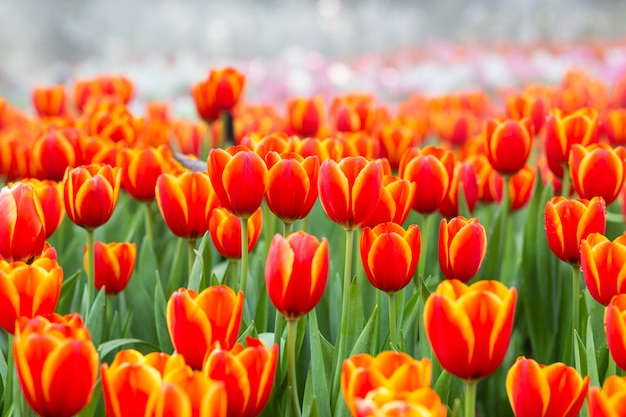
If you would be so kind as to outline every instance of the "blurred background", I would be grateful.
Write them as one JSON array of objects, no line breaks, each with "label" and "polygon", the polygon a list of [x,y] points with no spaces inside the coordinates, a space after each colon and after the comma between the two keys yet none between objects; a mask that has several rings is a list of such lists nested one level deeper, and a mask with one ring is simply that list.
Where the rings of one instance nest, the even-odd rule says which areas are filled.
[{"label": "blurred background", "polygon": [[[403,1],[381,0],[239,0],[235,1],[177,0],[3,0],[0,4],[0,94],[19,104],[27,105],[27,93],[35,83],[66,82],[73,78],[105,72],[125,72],[138,84],[138,91],[160,98],[188,90],[190,81],[202,79],[210,66],[231,65],[243,67],[250,76],[250,98],[258,98],[268,93],[278,101],[287,95],[316,93],[326,88],[390,90],[383,94],[394,97],[394,89],[421,88],[428,92],[470,87],[486,81],[498,87],[506,86],[520,79],[520,73],[509,75],[511,68],[532,78],[557,79],[565,68],[586,62],[576,52],[567,58],[549,59],[556,54],[551,50],[536,53],[543,47],[584,42],[589,52],[589,40],[617,45],[609,59],[620,68],[623,61],[621,49],[626,3],[619,0],[407,0]],[[520,45],[533,48],[527,64],[523,55],[512,63],[498,61],[504,45]],[[362,75],[369,70],[378,72],[375,80]],[[482,48],[472,56],[466,56],[477,44]],[[464,45],[463,56],[454,48]]]}]

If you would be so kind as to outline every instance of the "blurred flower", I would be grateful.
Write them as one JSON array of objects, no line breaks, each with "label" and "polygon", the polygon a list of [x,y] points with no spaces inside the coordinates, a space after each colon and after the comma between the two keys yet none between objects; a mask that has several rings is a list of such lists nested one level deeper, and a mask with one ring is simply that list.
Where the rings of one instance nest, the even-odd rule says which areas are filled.
[{"label": "blurred flower", "polygon": [[398,170],[403,154],[409,149],[418,145],[424,139],[426,132],[426,123],[419,124],[419,122],[412,119],[397,119],[382,128],[378,135],[380,144],[381,156],[387,158],[393,170]]},{"label": "blurred flower", "polygon": [[509,182],[508,191],[511,204],[510,210],[513,212],[519,210],[527,205],[531,198],[535,187],[536,169],[528,165],[527,165],[509,178]]},{"label": "blurred flower", "polygon": [[156,185],[156,199],[163,218],[169,229],[177,236],[188,239],[197,239],[209,231],[209,226],[213,209],[219,206],[219,202],[206,172],[184,172],[178,175],[165,173],[159,176]]},{"label": "blurred flower", "polygon": [[[209,222],[209,229],[213,243],[217,251],[223,256],[228,259],[239,259],[242,257],[241,236],[241,222],[239,218],[223,207],[217,207],[212,212]],[[261,232],[263,222],[262,209],[258,208],[247,220],[248,226],[248,254],[255,248]]]},{"label": "blurred flower", "polygon": [[[614,149],[608,145],[602,144],[593,144],[586,147],[574,143],[571,148],[569,159],[569,169],[574,187],[581,198],[590,199],[597,196],[604,198],[606,205],[610,205],[618,196],[626,176],[626,169],[624,159],[626,155],[626,149],[621,147]],[[598,178],[603,178],[599,182]]]},{"label": "blurred flower", "polygon": [[559,195],[547,202],[545,210],[545,227],[549,246],[553,253],[560,259],[575,266],[580,265],[580,244],[589,234],[595,232],[604,234],[606,225],[606,207],[604,201],[601,197],[595,197],[590,200],[569,200]]},{"label": "blurred flower", "polygon": [[89,403],[98,372],[98,354],[91,341],[91,337],[80,316],[76,314],[65,316],[52,315],[49,319],[39,316],[22,322],[16,332],[13,347],[13,352],[23,394],[31,408],[39,415],[54,417],[70,417],[75,415]]},{"label": "blurred flower", "polygon": [[66,113],[66,92],[63,84],[43,87],[35,87],[32,91],[32,103],[35,110],[40,117],[45,117],[64,116]]},{"label": "blurred flower", "polygon": [[164,146],[160,146],[156,148],[149,146],[141,146],[134,148],[126,148],[121,150],[117,155],[117,166],[121,168],[122,185],[127,192],[134,198],[141,201],[152,201],[155,197],[155,189],[158,177],[162,174],[172,171],[172,162],[173,157],[168,147]]},{"label": "blurred flower", "polygon": [[471,214],[479,200],[479,193],[476,173],[473,164],[466,162],[457,162],[455,165],[449,189],[439,209],[440,213],[445,217],[453,217],[459,215],[460,205],[460,201],[461,189],[465,205]]},{"label": "blurred flower", "polygon": [[616,108],[608,111],[603,121],[605,132],[609,142],[613,146],[626,145],[626,108]]},{"label": "blurred flower", "polygon": [[36,165],[35,171],[39,173],[42,178],[58,181],[62,180],[66,169],[75,166],[76,159],[74,146],[72,142],[73,136],[77,134],[73,128],[63,129],[50,128],[37,139],[32,149],[33,160]]},{"label": "blurred flower", "polygon": [[63,277],[63,271],[56,260],[43,257],[36,260],[30,265],[20,262],[14,262],[0,261],[0,326],[12,335],[15,331],[16,320],[22,317],[27,318],[32,318],[39,315],[48,316],[54,313],[60,294]]},{"label": "blurred flower", "polygon": [[439,240],[439,265],[444,276],[448,279],[456,279],[465,282],[471,280],[478,271],[485,256],[487,247],[487,242],[486,231],[476,218],[469,219],[461,216],[452,218],[448,223],[443,218],[440,223]]},{"label": "blurred flower", "polygon": [[402,226],[392,222],[380,224],[373,228],[364,227],[361,235],[360,246],[360,256],[367,278],[373,286],[387,293],[396,293],[410,283],[418,264],[421,247],[421,238],[419,226],[410,225],[405,232]]},{"label": "blurred flower", "polygon": [[408,180],[417,184],[416,190],[413,202],[413,209],[422,214],[429,214],[439,209],[449,190],[453,177],[455,162],[455,158],[453,153],[442,148],[431,146],[427,146],[422,149],[416,148],[412,148],[404,154],[400,163],[399,174],[401,178]]},{"label": "blurred flower", "polygon": [[254,152],[243,146],[232,146],[225,151],[221,149],[212,149],[209,155],[208,163],[208,172],[214,189],[223,207],[237,216],[244,219],[249,218],[260,206],[268,185],[268,170],[264,161]]},{"label": "blurred flower", "polygon": [[519,357],[516,362],[508,371],[506,381],[506,389],[510,404],[516,417],[572,417],[577,416],[584,402],[590,378],[588,375],[583,379],[576,369],[559,362],[548,365],[538,364],[535,360]]},{"label": "blurred flower", "polygon": [[506,98],[506,106],[507,116],[516,120],[520,120],[527,117],[531,122],[533,127],[533,132],[538,133],[540,132],[544,124],[549,107],[549,100],[545,95],[538,92],[533,92],[528,90],[518,94],[511,95]]},{"label": "blurred flower", "polygon": [[529,119],[500,121],[495,119],[491,119],[485,123],[483,135],[484,139],[484,150],[492,167],[502,175],[510,175],[516,173],[525,166],[531,151],[533,143],[534,132],[532,123]]},{"label": "blurred flower", "polygon": [[246,338],[247,348],[237,342],[230,350],[223,348],[215,348],[208,355],[204,363],[203,373],[214,381],[223,381],[227,392],[228,408],[227,417],[256,417],[264,408],[272,391],[278,357],[278,345],[274,344],[271,348],[266,348],[260,340],[249,337]]},{"label": "blurred flower", "polygon": [[364,223],[376,207],[382,195],[383,183],[383,165],[377,161],[368,161],[362,157],[345,157],[338,163],[331,160],[324,161],[321,165],[318,179],[319,195],[322,206],[328,217],[334,222],[349,230],[354,230]]},{"label": "blurred flower", "polygon": [[11,187],[5,186],[0,191],[0,238],[0,258],[9,261],[20,261],[29,262],[42,253],[46,236],[45,225],[45,216],[39,199],[33,187],[25,183],[17,183]]},{"label": "blurred flower", "polygon": [[[113,242],[107,243],[96,241],[94,245],[95,263],[95,286],[98,291],[104,286],[107,294],[117,294],[124,290],[130,279],[133,273],[135,265],[137,252],[136,244],[127,242],[117,243]],[[87,245],[84,246],[84,269],[88,272],[88,262]]]},{"label": "blurred flower", "polygon": [[328,251],[328,244],[325,238],[320,242],[317,238],[304,232],[300,231],[285,237],[277,233],[272,240],[269,249],[265,269],[265,277],[268,294],[272,303],[281,314],[288,320],[297,320],[315,307],[324,293],[328,277],[329,260]]},{"label": "blurred flower", "polygon": [[66,212],[70,220],[77,225],[88,230],[92,230],[105,224],[110,218],[115,208],[118,199],[121,180],[120,168],[99,164],[92,164],[71,169],[67,169],[64,180],[64,199]]},{"label": "blurred flower", "polygon": [[354,355],[345,360],[342,365],[341,380],[341,388],[344,399],[352,415],[370,415],[357,413],[359,401],[367,398],[368,393],[384,388],[394,395],[406,395],[419,390],[430,387],[432,371],[432,365],[429,359],[417,360],[405,353],[390,351],[384,351],[373,357],[366,353]]},{"label": "blurred flower", "polygon": [[317,200],[318,194],[317,183],[318,185],[319,159],[315,156],[311,156],[306,159],[295,153],[278,154],[272,151],[266,155],[265,159],[268,167],[269,179],[265,197],[269,209],[284,223],[291,223],[308,215]]},{"label": "blurred flower", "polygon": [[497,281],[479,281],[469,286],[458,280],[444,280],[437,287],[436,291],[431,294],[426,301],[424,309],[424,319],[426,334],[435,355],[444,369],[454,375],[467,381],[476,381],[493,373],[500,365],[507,351],[512,331],[517,295],[516,288],[509,289]]},{"label": "blurred flower", "polygon": [[382,223],[389,222],[393,222],[402,225],[406,220],[410,212],[416,190],[416,184],[390,175],[383,175],[383,189],[381,197],[378,204],[374,210],[367,218],[362,226],[372,228]]},{"label": "blurred flower", "polygon": [[322,96],[316,96],[311,98],[300,97],[291,99],[287,101],[287,114],[290,126],[294,133],[304,137],[315,136],[325,122],[326,112],[324,102]]},{"label": "blurred flower", "polygon": [[606,339],[609,351],[616,364],[622,369],[626,369],[626,294],[620,294],[613,297],[605,309],[604,320],[604,326],[606,335]]},{"label": "blurred flower", "polygon": [[358,131],[354,132],[337,133],[335,137],[342,145],[342,155],[344,158],[350,156],[356,157],[359,156],[363,157],[369,161],[376,159],[379,154],[379,142],[373,138],[370,133],[363,131]]},{"label": "blurred flower", "polygon": [[350,94],[348,95],[340,96],[333,99],[330,112],[333,126],[339,132],[346,132],[369,131],[373,125],[375,114],[373,107],[373,97],[365,94]]},{"label": "blurred flower", "polygon": [[205,121],[210,122],[218,118],[220,111],[226,110],[230,110],[238,103],[245,84],[245,76],[233,68],[228,67],[221,70],[211,70],[207,79],[195,84],[192,90],[192,94],[199,114]]},{"label": "blurred flower", "polygon": [[74,98],[77,108],[82,112],[89,103],[93,103],[108,98],[123,104],[127,104],[131,100],[134,91],[134,87],[131,81],[123,75],[102,75],[94,78],[76,81],[74,87]]},{"label": "blurred flower", "polygon": [[444,417],[448,414],[446,405],[442,403],[436,391],[429,387],[423,388],[409,392],[396,392],[383,387],[369,391],[365,397],[357,399],[356,404],[356,410],[354,416],[359,417]]},{"label": "blurred flower", "polygon": [[30,178],[22,181],[32,186],[40,202],[43,211],[45,224],[46,238],[52,236],[62,222],[64,214],[63,189],[62,183],[49,180],[39,180]]},{"label": "blurred flower", "polygon": [[480,122],[478,116],[472,111],[465,109],[449,109],[431,113],[431,123],[436,135],[444,142],[453,147],[460,147],[480,132]]},{"label": "blurred flower", "polygon": [[247,147],[252,150],[264,160],[266,160],[266,156],[273,151],[279,154],[288,153],[291,149],[291,141],[285,132],[279,132],[267,135],[256,133],[252,133],[245,135],[242,139],[240,144]]},{"label": "blurred flower", "polygon": [[238,336],[243,309],[244,296],[242,291],[237,294],[227,286],[221,285],[208,287],[200,293],[182,288],[172,294],[167,304],[167,323],[170,336],[177,353],[184,357],[186,363],[194,369],[201,369],[205,357],[209,351],[217,346],[227,350],[234,346]]},{"label": "blurred flower", "polygon": [[343,146],[340,141],[332,138],[321,139],[313,138],[297,139],[299,138],[292,138],[294,143],[293,146],[295,152],[305,158],[309,156],[316,155],[322,162],[330,159],[336,162],[340,161],[342,158],[343,150]]},{"label": "blurred flower", "polygon": [[607,377],[601,389],[599,387],[591,386],[588,394],[587,403],[590,417],[610,417],[623,415],[624,409],[624,404],[626,404],[626,376],[621,376],[613,375]]},{"label": "blurred flower", "polygon": [[171,138],[174,143],[172,147],[179,150],[182,154],[199,156],[203,141],[209,142],[206,146],[207,149],[216,148],[219,137],[218,135],[208,135],[209,128],[204,124],[191,122],[183,120],[176,120],[171,122],[170,127]]}]

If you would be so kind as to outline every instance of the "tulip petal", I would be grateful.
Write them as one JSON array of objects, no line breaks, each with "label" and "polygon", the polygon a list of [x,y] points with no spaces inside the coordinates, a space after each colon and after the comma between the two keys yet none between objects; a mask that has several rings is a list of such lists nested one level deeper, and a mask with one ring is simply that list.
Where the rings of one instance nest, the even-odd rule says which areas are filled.
[{"label": "tulip petal", "polygon": [[320,201],[324,210],[329,218],[334,222],[344,226],[350,226],[348,223],[350,218],[349,211],[349,185],[348,180],[335,161],[327,160],[321,164],[320,171],[318,178],[318,189]]},{"label": "tulip petal", "polygon": [[547,416],[551,414],[546,414],[551,398],[550,386],[541,368],[537,362],[531,359],[521,358],[511,367],[506,378],[506,389],[508,398],[515,415],[519,417],[532,416]]}]

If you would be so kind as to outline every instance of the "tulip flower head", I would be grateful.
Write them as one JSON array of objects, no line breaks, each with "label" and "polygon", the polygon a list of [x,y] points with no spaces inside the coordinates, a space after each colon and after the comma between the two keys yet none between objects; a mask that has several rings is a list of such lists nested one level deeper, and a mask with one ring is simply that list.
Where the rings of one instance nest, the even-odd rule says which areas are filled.
[{"label": "tulip flower head", "polygon": [[[110,295],[119,293],[124,290],[130,279],[133,273],[135,265],[137,252],[136,244],[127,242],[118,243],[114,242],[109,243],[105,243],[97,241],[94,245],[95,263],[95,286],[98,291],[104,286],[106,293]],[[88,272],[88,262],[87,245],[85,245],[84,256],[84,269]]]},{"label": "tulip flower head", "polygon": [[443,218],[440,223],[439,242],[439,265],[444,276],[448,279],[455,279],[466,282],[472,279],[478,271],[486,254],[487,244],[486,232],[483,226],[479,223],[477,218],[468,219],[464,217],[460,216],[452,219],[448,222]]},{"label": "tulip flower head", "polygon": [[444,369],[454,375],[467,381],[476,381],[493,373],[501,363],[507,351],[512,331],[517,295],[516,288],[509,289],[497,281],[479,281],[469,286],[458,280],[444,280],[437,287],[436,291],[431,294],[426,301],[424,309],[424,319],[426,334],[435,355]]},{"label": "tulip flower head", "polygon": [[171,151],[165,146],[154,147],[145,145],[139,147],[122,149],[117,155],[117,166],[122,168],[122,185],[127,192],[134,198],[141,201],[152,201],[155,197],[155,189],[158,177],[162,174],[172,171],[173,167],[173,157]]},{"label": "tulip flower head", "polygon": [[388,222],[393,222],[400,225],[404,224],[410,212],[417,187],[415,183],[407,181],[391,175],[384,175],[383,180],[383,190],[378,204],[374,210],[368,217],[362,226],[373,228],[380,224]]},{"label": "tulip flower head", "polygon": [[626,369],[626,294],[620,294],[613,297],[608,305],[605,309],[604,320],[604,325],[607,343],[611,356],[617,365],[622,369]]},{"label": "tulip flower head", "polygon": [[[575,190],[581,198],[590,199],[597,196],[602,197],[609,206],[618,196],[626,177],[626,169],[624,159],[626,155],[626,149],[621,147],[614,149],[607,145],[601,144],[595,144],[585,147],[575,143],[571,148],[569,159],[569,170]],[[601,182],[597,178],[602,178]]]},{"label": "tulip flower head", "polygon": [[581,269],[585,280],[586,286],[591,296],[599,303],[606,306],[615,295],[626,293],[626,235],[621,235],[611,242],[604,235],[597,233],[592,233],[582,240],[580,250]]},{"label": "tulip flower head", "polygon": [[[239,218],[223,207],[218,207],[212,211],[209,223],[209,229],[213,243],[217,251],[226,258],[232,260],[241,259],[242,255],[241,234],[241,222]],[[262,228],[263,221],[262,212],[262,208],[259,207],[247,220],[248,230],[248,253],[252,252],[258,241]]]},{"label": "tulip flower head", "polygon": [[624,415],[624,404],[626,404],[626,377],[612,375],[605,379],[602,389],[594,386],[590,387],[587,401],[590,417],[607,417],[620,416]]},{"label": "tulip flower head", "polygon": [[40,117],[61,117],[65,115],[66,111],[66,91],[64,85],[55,85],[51,86],[42,86],[33,88],[32,95],[32,103],[35,110]]},{"label": "tulip flower head", "polygon": [[290,126],[294,133],[302,137],[315,136],[325,122],[326,113],[324,101],[320,95],[312,98],[299,97],[287,101],[287,113]]},{"label": "tulip flower head", "polygon": [[485,152],[492,167],[502,175],[508,176],[514,174],[524,167],[529,157],[533,142],[534,130],[532,123],[530,119],[523,119],[519,121],[515,120],[507,120],[503,121],[491,120],[485,123],[483,135]]}]

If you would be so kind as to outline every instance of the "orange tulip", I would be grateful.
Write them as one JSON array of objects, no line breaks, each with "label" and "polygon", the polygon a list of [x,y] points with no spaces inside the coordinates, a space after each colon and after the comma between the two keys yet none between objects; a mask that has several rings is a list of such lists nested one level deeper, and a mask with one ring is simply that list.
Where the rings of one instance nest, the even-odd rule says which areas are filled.
[{"label": "orange tulip", "polygon": [[238,217],[245,219],[251,216],[260,206],[268,185],[268,170],[266,164],[257,154],[242,146],[232,146],[225,151],[221,149],[212,149],[209,155],[208,163],[208,172],[215,191],[222,205]]},{"label": "orange tulip", "polygon": [[331,118],[336,131],[341,132],[355,132],[364,130],[369,131],[373,124],[375,116],[373,106],[373,97],[363,94],[355,94],[336,97],[331,104]]},{"label": "orange tulip", "polygon": [[506,104],[507,116],[516,120],[520,120],[527,117],[532,123],[534,133],[539,133],[543,127],[549,106],[549,99],[540,93],[536,93],[529,91],[527,91],[516,95],[512,95],[506,98]]},{"label": "orange tulip", "polygon": [[269,297],[276,309],[288,320],[297,320],[315,307],[323,295],[327,283],[329,262],[327,241],[324,237],[321,242],[315,237],[301,231],[292,234],[285,238],[279,234],[275,235],[269,247],[265,270],[265,279]]},{"label": "orange tulip", "polygon": [[33,187],[25,183],[18,183],[11,187],[5,186],[0,191],[0,230],[0,258],[9,261],[30,261],[42,253],[46,236],[45,225],[45,216],[41,204]]},{"label": "orange tulip", "polygon": [[247,147],[252,150],[264,160],[267,162],[266,157],[269,153],[273,151],[279,154],[288,153],[291,149],[291,141],[285,132],[281,132],[265,135],[258,133],[251,133],[244,136],[239,144]]},{"label": "orange tulip", "polygon": [[139,147],[122,149],[117,155],[117,166],[121,168],[122,185],[127,192],[134,198],[141,201],[152,201],[155,197],[155,191],[157,180],[160,175],[171,171],[173,157],[169,148],[162,146],[156,148],[149,146],[143,146]]},{"label": "orange tulip", "polygon": [[362,226],[372,228],[382,223],[389,222],[393,222],[402,225],[406,220],[410,212],[416,190],[416,184],[390,175],[384,175],[383,180],[383,189],[381,197],[378,204],[374,210],[367,218]]},{"label": "orange tulip", "polygon": [[324,161],[330,159],[337,162],[342,159],[343,149],[343,145],[338,140],[330,138],[322,139],[313,138],[299,139],[294,137],[295,138],[290,138],[294,141],[293,147],[295,152],[305,158],[314,155],[318,157],[320,161]]},{"label": "orange tulip", "polygon": [[[217,251],[223,256],[228,259],[241,259],[242,255],[241,238],[241,222],[239,218],[221,206],[212,211],[211,217],[209,223],[209,229],[213,243]],[[248,253],[252,252],[258,241],[262,228],[262,210],[260,207],[254,214],[247,219],[248,229]]]},{"label": "orange tulip", "polygon": [[43,178],[58,181],[62,180],[66,169],[75,166],[76,158],[73,140],[78,133],[73,128],[63,129],[50,128],[37,139],[32,149],[33,161],[35,164],[35,171]]},{"label": "orange tulip", "polygon": [[626,235],[621,235],[612,242],[600,233],[592,233],[581,241],[580,254],[581,269],[588,289],[591,296],[598,302],[606,306],[615,295],[626,293]]},{"label": "orange tulip", "polygon": [[474,136],[480,132],[480,123],[477,115],[472,111],[464,109],[450,109],[431,114],[431,123],[435,132],[440,139],[451,146],[459,147],[463,145]]},{"label": "orange tulip", "polygon": [[[596,196],[603,197],[607,205],[611,204],[618,196],[626,177],[626,169],[624,159],[626,155],[626,149],[620,147],[615,150],[608,145],[600,144],[594,144],[587,147],[575,144],[571,148],[569,159],[569,169],[574,187],[581,198],[590,199]],[[598,178],[603,178],[599,182]]]},{"label": "orange tulip", "polygon": [[246,337],[247,348],[238,343],[230,350],[218,348],[211,351],[204,362],[203,373],[214,381],[223,381],[227,392],[227,416],[232,417],[256,417],[264,408],[270,396],[274,381],[278,356],[278,345],[274,344],[271,348],[266,348],[260,340]]},{"label": "orange tulip", "polygon": [[380,388],[369,392],[363,399],[358,399],[354,416],[357,417],[446,417],[447,413],[447,409],[446,405],[442,403],[437,393],[431,388],[427,387],[407,393],[398,393],[384,388]]},{"label": "orange tulip", "polygon": [[118,352],[110,365],[104,363],[101,367],[102,387],[105,406],[107,416],[118,417],[144,416],[147,405],[151,397],[157,395],[162,384],[162,379],[165,374],[186,367],[182,356],[171,356],[164,353],[155,352],[144,355],[133,349]]},{"label": "orange tulip", "polygon": [[[127,242],[119,243],[112,242],[106,243],[96,241],[94,245],[95,263],[95,286],[98,291],[104,286],[107,294],[117,294],[124,290],[130,279],[133,273],[135,265],[137,251],[136,244]],[[88,260],[87,247],[85,244],[84,257],[84,269],[88,272]]]},{"label": "orange tulip", "polygon": [[63,317],[56,315],[51,316],[50,320],[39,316],[24,322],[16,331],[13,347],[15,362],[23,393],[27,402],[36,413],[43,416],[58,417],[70,417],[75,415],[89,403],[97,375],[98,365],[98,355],[91,341],[91,337],[80,316],[74,314]]},{"label": "orange tulip", "polygon": [[509,178],[509,182],[508,191],[511,204],[510,208],[512,212],[519,210],[527,205],[531,198],[535,187],[536,169],[527,165]]},{"label": "orange tulip", "polygon": [[581,241],[593,232],[604,234],[606,225],[606,208],[603,198],[595,197],[590,200],[569,200],[559,195],[547,202],[545,210],[545,227],[549,246],[553,253],[560,259],[575,266],[580,265],[580,249]]},{"label": "orange tulip", "polygon": [[49,180],[39,180],[30,178],[22,181],[32,186],[39,199],[44,215],[44,219],[46,234],[46,238],[50,237],[55,232],[62,222],[64,215],[63,191],[62,184]]},{"label": "orange tulip", "polygon": [[373,286],[387,293],[396,293],[410,283],[418,264],[421,247],[421,237],[419,227],[411,224],[406,231],[399,225],[395,223],[382,223],[373,228],[364,227],[361,235],[360,246],[361,261],[368,279]]},{"label": "orange tulip", "polygon": [[134,118],[130,111],[123,105],[117,104],[113,106],[97,105],[94,109],[89,111],[86,116],[86,130],[89,135],[94,135],[112,140],[114,142],[119,142],[127,146],[134,145],[141,129],[142,121]]},{"label": "orange tulip", "polygon": [[577,111],[567,116],[563,116],[559,110],[555,110],[547,117],[546,122],[545,152],[549,168],[556,177],[562,178],[564,173],[564,168],[568,163],[569,156],[572,145],[577,144],[585,146],[598,142],[598,120],[596,109],[586,108]]},{"label": "orange tulip", "polygon": [[417,184],[417,187],[413,202],[413,209],[422,214],[429,214],[439,209],[445,198],[452,182],[455,163],[454,154],[445,149],[427,145],[424,149],[412,148],[404,154],[400,163],[399,176],[404,179],[408,180]]},{"label": "orange tulip", "polygon": [[437,287],[436,291],[431,294],[426,301],[424,309],[424,319],[426,334],[435,355],[444,369],[454,375],[467,381],[476,381],[493,373],[500,365],[507,351],[512,331],[517,294],[516,288],[507,289],[501,282],[482,280],[469,286],[458,280],[444,280]]},{"label": "orange tulip", "polygon": [[419,142],[423,139],[425,132],[423,133],[414,126],[415,122],[398,120],[388,125],[384,126],[378,135],[381,149],[381,156],[387,158],[393,170],[398,170],[403,154],[412,147],[417,146]]},{"label": "orange tulip", "polygon": [[238,103],[246,81],[245,76],[233,68],[228,67],[221,70],[211,70],[207,79],[195,85],[192,92],[200,116],[205,120],[210,122],[218,117],[220,111],[226,110],[230,110]]},{"label": "orange tulip", "polygon": [[307,98],[301,97],[293,99],[287,101],[287,114],[290,126],[294,133],[303,137],[312,136],[314,137],[324,123],[326,115],[325,106],[322,96],[317,96],[312,98]]},{"label": "orange tulip", "polygon": [[398,395],[407,395],[425,388],[430,388],[432,369],[432,365],[429,359],[416,360],[404,353],[391,351],[382,351],[375,358],[365,353],[351,356],[343,362],[341,376],[341,388],[344,399],[353,416],[363,414],[357,414],[357,409],[360,401],[366,398],[371,391],[379,392],[383,389]]},{"label": "orange tulip", "polygon": [[590,387],[587,400],[588,408],[590,417],[620,417],[626,415],[626,377],[622,377],[614,375],[608,377],[604,382],[602,389],[594,386]]},{"label": "orange tulip", "polygon": [[617,365],[622,369],[626,369],[626,294],[620,294],[613,297],[605,310],[604,321],[604,325],[607,343],[611,356]]},{"label": "orange tulip", "polygon": [[456,279],[465,282],[471,280],[478,271],[485,256],[487,247],[486,231],[476,218],[469,219],[461,216],[451,219],[447,224],[445,218],[440,221],[439,244],[439,265],[444,276],[448,279]]},{"label": "orange tulip", "polygon": [[318,180],[319,197],[323,208],[329,218],[334,222],[349,230],[354,230],[364,223],[376,207],[382,195],[383,183],[383,167],[381,161],[368,161],[362,157],[346,157],[338,163],[331,160],[324,161],[321,165]]},{"label": "orange tulip", "polygon": [[461,188],[465,204],[471,214],[479,200],[479,192],[476,172],[473,165],[467,162],[458,162],[455,165],[449,189],[439,209],[440,213],[445,217],[451,217],[458,216],[460,203],[459,198]]},{"label": "orange tulip", "polygon": [[506,380],[506,389],[509,401],[516,417],[577,417],[583,404],[589,383],[590,377],[585,375],[584,380],[576,369],[561,363],[555,363],[548,365],[542,365],[531,359],[519,357],[514,365],[509,369]]},{"label": "orange tulip", "polygon": [[35,110],[40,117],[52,117],[57,116],[61,117],[65,115],[66,111],[66,93],[64,85],[52,85],[54,86],[42,87],[35,87],[32,91],[32,103]]},{"label": "orange tulip", "polygon": [[64,199],[66,212],[70,220],[77,225],[88,230],[92,230],[106,223],[110,218],[117,203],[121,181],[120,168],[108,166],[110,165],[93,164],[72,169],[67,169],[64,181]]},{"label": "orange tulip", "polygon": [[[170,131],[176,147],[184,154],[199,156],[202,145],[202,142],[208,140],[206,133],[209,127],[201,123],[195,123],[184,120],[176,120],[171,122],[170,127]],[[207,148],[215,148],[219,139],[219,135],[211,135],[212,142],[207,144]]]},{"label": "orange tulip", "polygon": [[219,206],[219,201],[214,191],[209,178],[206,172],[185,172],[179,175],[171,174],[163,174],[158,177],[156,185],[156,199],[163,218],[169,229],[177,236],[189,239],[197,239],[205,234],[209,229],[210,220],[213,210]]},{"label": "orange tulip", "polygon": [[195,369],[200,369],[207,353],[218,344],[223,349],[230,349],[235,345],[238,335],[243,309],[243,292],[236,293],[228,287],[222,285],[207,288],[198,294],[194,291],[182,288],[172,294],[167,304],[167,323],[170,336],[177,353],[183,356],[187,364]]},{"label": "orange tulip", "polygon": [[503,175],[510,175],[515,173],[524,167],[529,157],[533,142],[534,130],[532,123],[529,119],[500,121],[493,119],[485,123],[483,132],[484,142],[484,149],[490,163],[494,169]]},{"label": "orange tulip", "polygon": [[191,92],[198,116],[207,123],[212,123],[220,117],[219,109],[215,105],[215,98],[209,95],[210,85],[208,79],[195,84],[192,88]]},{"label": "orange tulip", "polygon": [[266,194],[266,201],[269,209],[284,223],[292,223],[307,216],[317,200],[318,194],[317,186],[319,169],[319,159],[315,156],[304,158],[295,153],[289,153],[279,154],[272,151],[266,155],[265,159],[269,170],[269,179]]},{"label": "orange tulip", "polygon": [[0,326],[10,333],[14,334],[16,320],[22,317],[32,318],[38,315],[47,316],[54,313],[60,294],[63,277],[63,271],[56,260],[43,257],[36,260],[30,265],[20,262],[9,263],[5,261],[0,261]]},{"label": "orange tulip", "polygon": [[619,108],[608,111],[604,120],[605,132],[609,142],[612,146],[626,145],[626,108]]},{"label": "orange tulip", "polygon": [[131,81],[122,75],[104,75],[92,79],[80,80],[75,83],[74,90],[74,98],[76,106],[81,112],[91,103],[97,102],[106,99],[112,100],[126,105],[131,100],[134,91],[134,87]]}]

